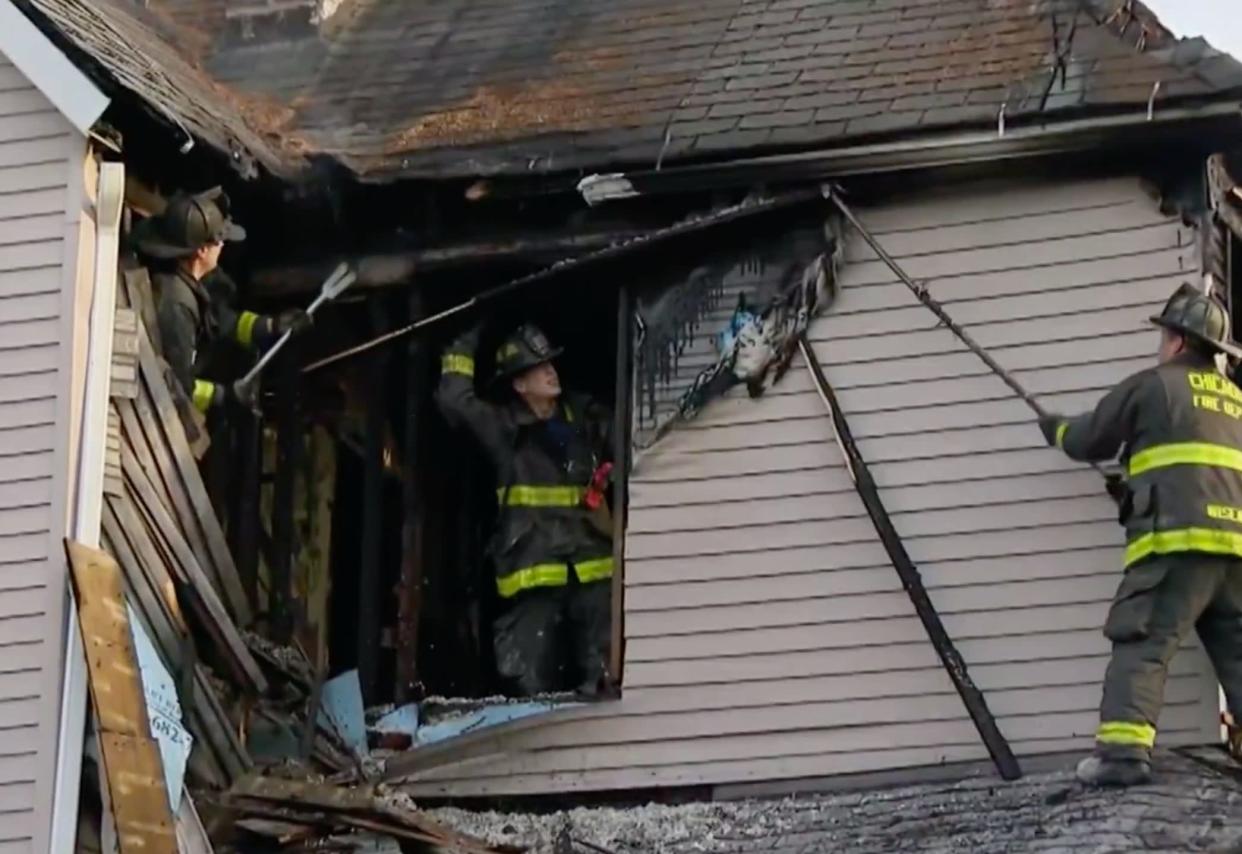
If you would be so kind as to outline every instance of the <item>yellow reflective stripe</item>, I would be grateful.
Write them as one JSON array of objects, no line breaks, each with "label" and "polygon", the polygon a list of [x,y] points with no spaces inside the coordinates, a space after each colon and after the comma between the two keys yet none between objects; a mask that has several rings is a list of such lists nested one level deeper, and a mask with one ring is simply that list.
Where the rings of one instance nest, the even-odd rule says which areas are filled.
[{"label": "yellow reflective stripe", "polygon": [[1157,730],[1148,724],[1116,721],[1107,721],[1100,724],[1096,736],[1096,741],[1105,744],[1153,748]]},{"label": "yellow reflective stripe", "polygon": [[614,568],[614,561],[612,557],[597,559],[579,562],[574,564],[575,571],[578,579],[581,583],[589,583],[610,578],[613,574]]},{"label": "yellow reflective stripe", "polygon": [[1128,566],[1153,554],[1165,554],[1181,552],[1201,552],[1215,554],[1242,556],[1242,533],[1204,528],[1188,528],[1148,533],[1139,537],[1127,544],[1124,565]]},{"label": "yellow reflective stripe", "polygon": [[1063,420],[1058,426],[1055,433],[1055,444],[1058,449],[1063,449],[1063,445],[1064,437],[1069,427],[1069,423]]},{"label": "yellow reflective stripe", "polygon": [[1194,465],[1218,467],[1242,471],[1242,450],[1232,447],[1200,442],[1187,442],[1154,446],[1134,455],[1129,462],[1129,472],[1131,476],[1136,476],[1151,470],[1178,465]]},{"label": "yellow reflective stripe", "polygon": [[564,586],[568,584],[568,566],[563,563],[549,563],[536,565],[521,569],[497,579],[497,587],[500,597],[509,598],[524,590],[538,587],[557,586]]},{"label": "yellow reflective stripe", "polygon": [[243,346],[248,348],[252,345],[254,328],[261,316],[249,311],[243,311],[238,320],[236,331],[236,339]]},{"label": "yellow reflective stripe", "polygon": [[585,490],[581,487],[571,486],[514,485],[507,488],[502,487],[497,490],[498,502],[510,506],[541,507],[574,507],[581,504]]},{"label": "yellow reflective stripe", "polygon": [[192,393],[192,401],[195,408],[204,413],[209,410],[214,401],[215,393],[215,385],[210,382],[202,380],[195,380]]},{"label": "yellow reflective stripe", "polygon": [[464,375],[470,377],[474,377],[475,367],[475,363],[473,357],[461,354],[445,354],[442,358],[442,373],[454,373]]}]

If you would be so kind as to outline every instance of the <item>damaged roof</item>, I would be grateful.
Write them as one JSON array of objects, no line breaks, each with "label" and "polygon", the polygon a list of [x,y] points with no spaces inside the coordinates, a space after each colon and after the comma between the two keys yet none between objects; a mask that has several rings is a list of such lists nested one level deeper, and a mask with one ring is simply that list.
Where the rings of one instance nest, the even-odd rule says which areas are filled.
[{"label": "damaged roof", "polygon": [[595,171],[907,137],[933,130],[997,126],[1003,108],[1007,122],[1164,108],[1180,102],[1220,99],[1242,93],[1242,65],[1200,39],[1177,40],[1136,0],[450,0],[20,0],[96,61],[102,72],[207,143],[283,176],[297,174],[314,157],[333,158],[364,180]]}]

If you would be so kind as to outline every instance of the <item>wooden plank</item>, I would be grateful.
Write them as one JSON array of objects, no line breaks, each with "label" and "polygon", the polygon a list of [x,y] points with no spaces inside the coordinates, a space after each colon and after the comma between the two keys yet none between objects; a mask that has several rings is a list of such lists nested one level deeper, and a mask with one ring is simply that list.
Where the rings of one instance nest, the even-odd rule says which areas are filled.
[{"label": "wooden plank", "polygon": [[267,681],[220,599],[175,523],[161,503],[151,482],[132,457],[127,457],[124,468],[127,483],[136,493],[137,502],[154,523],[155,528],[169,545],[175,558],[169,564],[175,576],[193,592],[191,606],[197,614],[202,625],[217,642],[240,685],[246,691],[260,695],[267,691]]},{"label": "wooden plank", "polygon": [[67,540],[66,544],[76,592],[79,618],[88,666],[92,701],[98,725],[103,765],[121,853],[176,854],[175,824],[168,801],[159,749],[150,732],[143,689],[126,610],[120,570],[110,555]]},{"label": "wooden plank", "polygon": [[[103,525],[111,547],[125,572],[130,588],[138,593],[142,610],[153,629],[152,633],[159,642],[162,658],[172,673],[182,673],[187,665],[182,659],[186,629],[171,579],[167,574],[164,563],[144,526],[125,499],[110,499],[105,502]],[[196,667],[194,682],[195,697],[182,697],[187,723],[199,746],[191,755],[191,770],[205,784],[219,787],[225,785],[243,770],[229,776],[224,769],[229,765],[228,737],[231,729],[226,718],[217,721],[202,709],[203,697],[212,690],[201,669]]]},{"label": "wooden plank", "polygon": [[215,572],[222,586],[222,596],[240,625],[248,625],[251,619],[251,612],[223,531],[214,513],[194,457],[186,440],[185,433],[145,332],[140,326],[142,340],[140,360],[144,384],[151,395],[155,410],[158,415],[163,436],[180,478],[181,484],[202,530]]}]

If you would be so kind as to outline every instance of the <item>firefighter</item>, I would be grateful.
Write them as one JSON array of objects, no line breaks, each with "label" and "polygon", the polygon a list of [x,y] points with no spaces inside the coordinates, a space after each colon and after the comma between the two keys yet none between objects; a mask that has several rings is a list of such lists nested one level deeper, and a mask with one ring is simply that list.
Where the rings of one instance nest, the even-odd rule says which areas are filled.
[{"label": "firefighter", "polygon": [[497,526],[489,548],[496,575],[496,589],[504,608],[494,625],[494,647],[499,675],[518,693],[526,696],[575,688],[583,696],[595,696],[605,683],[611,631],[611,578],[613,571],[611,527],[592,506],[598,504],[602,473],[609,471],[611,421],[604,408],[578,396],[564,395],[553,360],[560,355],[539,329],[525,324],[508,337],[497,350],[495,387],[506,399],[501,403],[487,402],[475,393],[474,374],[479,332],[474,329],[459,338],[444,352],[438,402],[450,425],[467,429],[479,441],[494,466],[499,507]]},{"label": "firefighter", "polygon": [[1188,632],[1195,628],[1210,657],[1234,716],[1242,711],[1242,390],[1218,370],[1217,354],[1242,355],[1230,339],[1226,309],[1189,284],[1181,285],[1152,323],[1160,327],[1159,363],[1124,380],[1104,397],[1093,412],[1070,419],[1051,415],[1039,420],[1046,441],[1079,461],[1108,461],[1119,454],[1128,471],[1128,485],[1119,517],[1126,530],[1125,571],[1103,629],[1113,649],[1105,677],[1095,751],[1078,765],[1077,776],[1086,784],[1126,786],[1146,782],[1151,776],[1150,761],[1169,663]]},{"label": "firefighter", "polygon": [[199,411],[205,412],[231,398],[253,410],[257,391],[238,382],[220,382],[204,377],[214,349],[225,340],[255,352],[273,343],[286,331],[299,333],[308,327],[311,319],[303,310],[291,310],[274,317],[234,309],[236,286],[218,264],[225,243],[244,241],[247,232],[229,218],[229,199],[219,187],[195,195],[177,194],[160,215],[148,218],[134,229],[134,242],[139,252],[150,260],[159,336],[164,356],[174,376]]}]

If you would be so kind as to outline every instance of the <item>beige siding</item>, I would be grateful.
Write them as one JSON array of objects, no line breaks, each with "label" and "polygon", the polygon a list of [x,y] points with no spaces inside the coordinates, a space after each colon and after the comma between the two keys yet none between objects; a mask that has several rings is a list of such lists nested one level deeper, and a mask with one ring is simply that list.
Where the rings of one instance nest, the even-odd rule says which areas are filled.
[{"label": "beige siding", "polygon": [[[409,783],[420,794],[491,794],[779,780],[987,758],[909,603],[845,472],[820,401],[799,362],[782,383],[760,402],[735,394],[668,436],[643,457],[633,479],[626,549],[626,660],[624,697],[620,702],[550,719],[509,735],[480,739],[465,761],[426,770]],[[862,246],[851,241],[839,304],[810,330],[815,351],[835,387],[898,528],[1004,733],[1021,755],[1085,748],[1091,743],[1108,646],[1098,630],[1119,576],[1120,529],[1097,476],[1044,446],[1029,411]],[[987,186],[861,212],[884,243],[992,353],[1055,411],[1085,409],[1112,383],[1151,361],[1155,339],[1142,322],[1197,265],[1196,235],[1158,212],[1133,179],[1034,186]],[[1165,745],[1212,739],[1217,695],[1204,656],[1190,645],[1174,662],[1160,734]]]},{"label": "beige siding", "polygon": [[77,263],[84,140],[16,68],[0,57],[0,852],[28,852],[45,848],[53,778],[61,670],[64,563],[61,541],[66,529],[65,508],[72,405],[73,302]]}]

